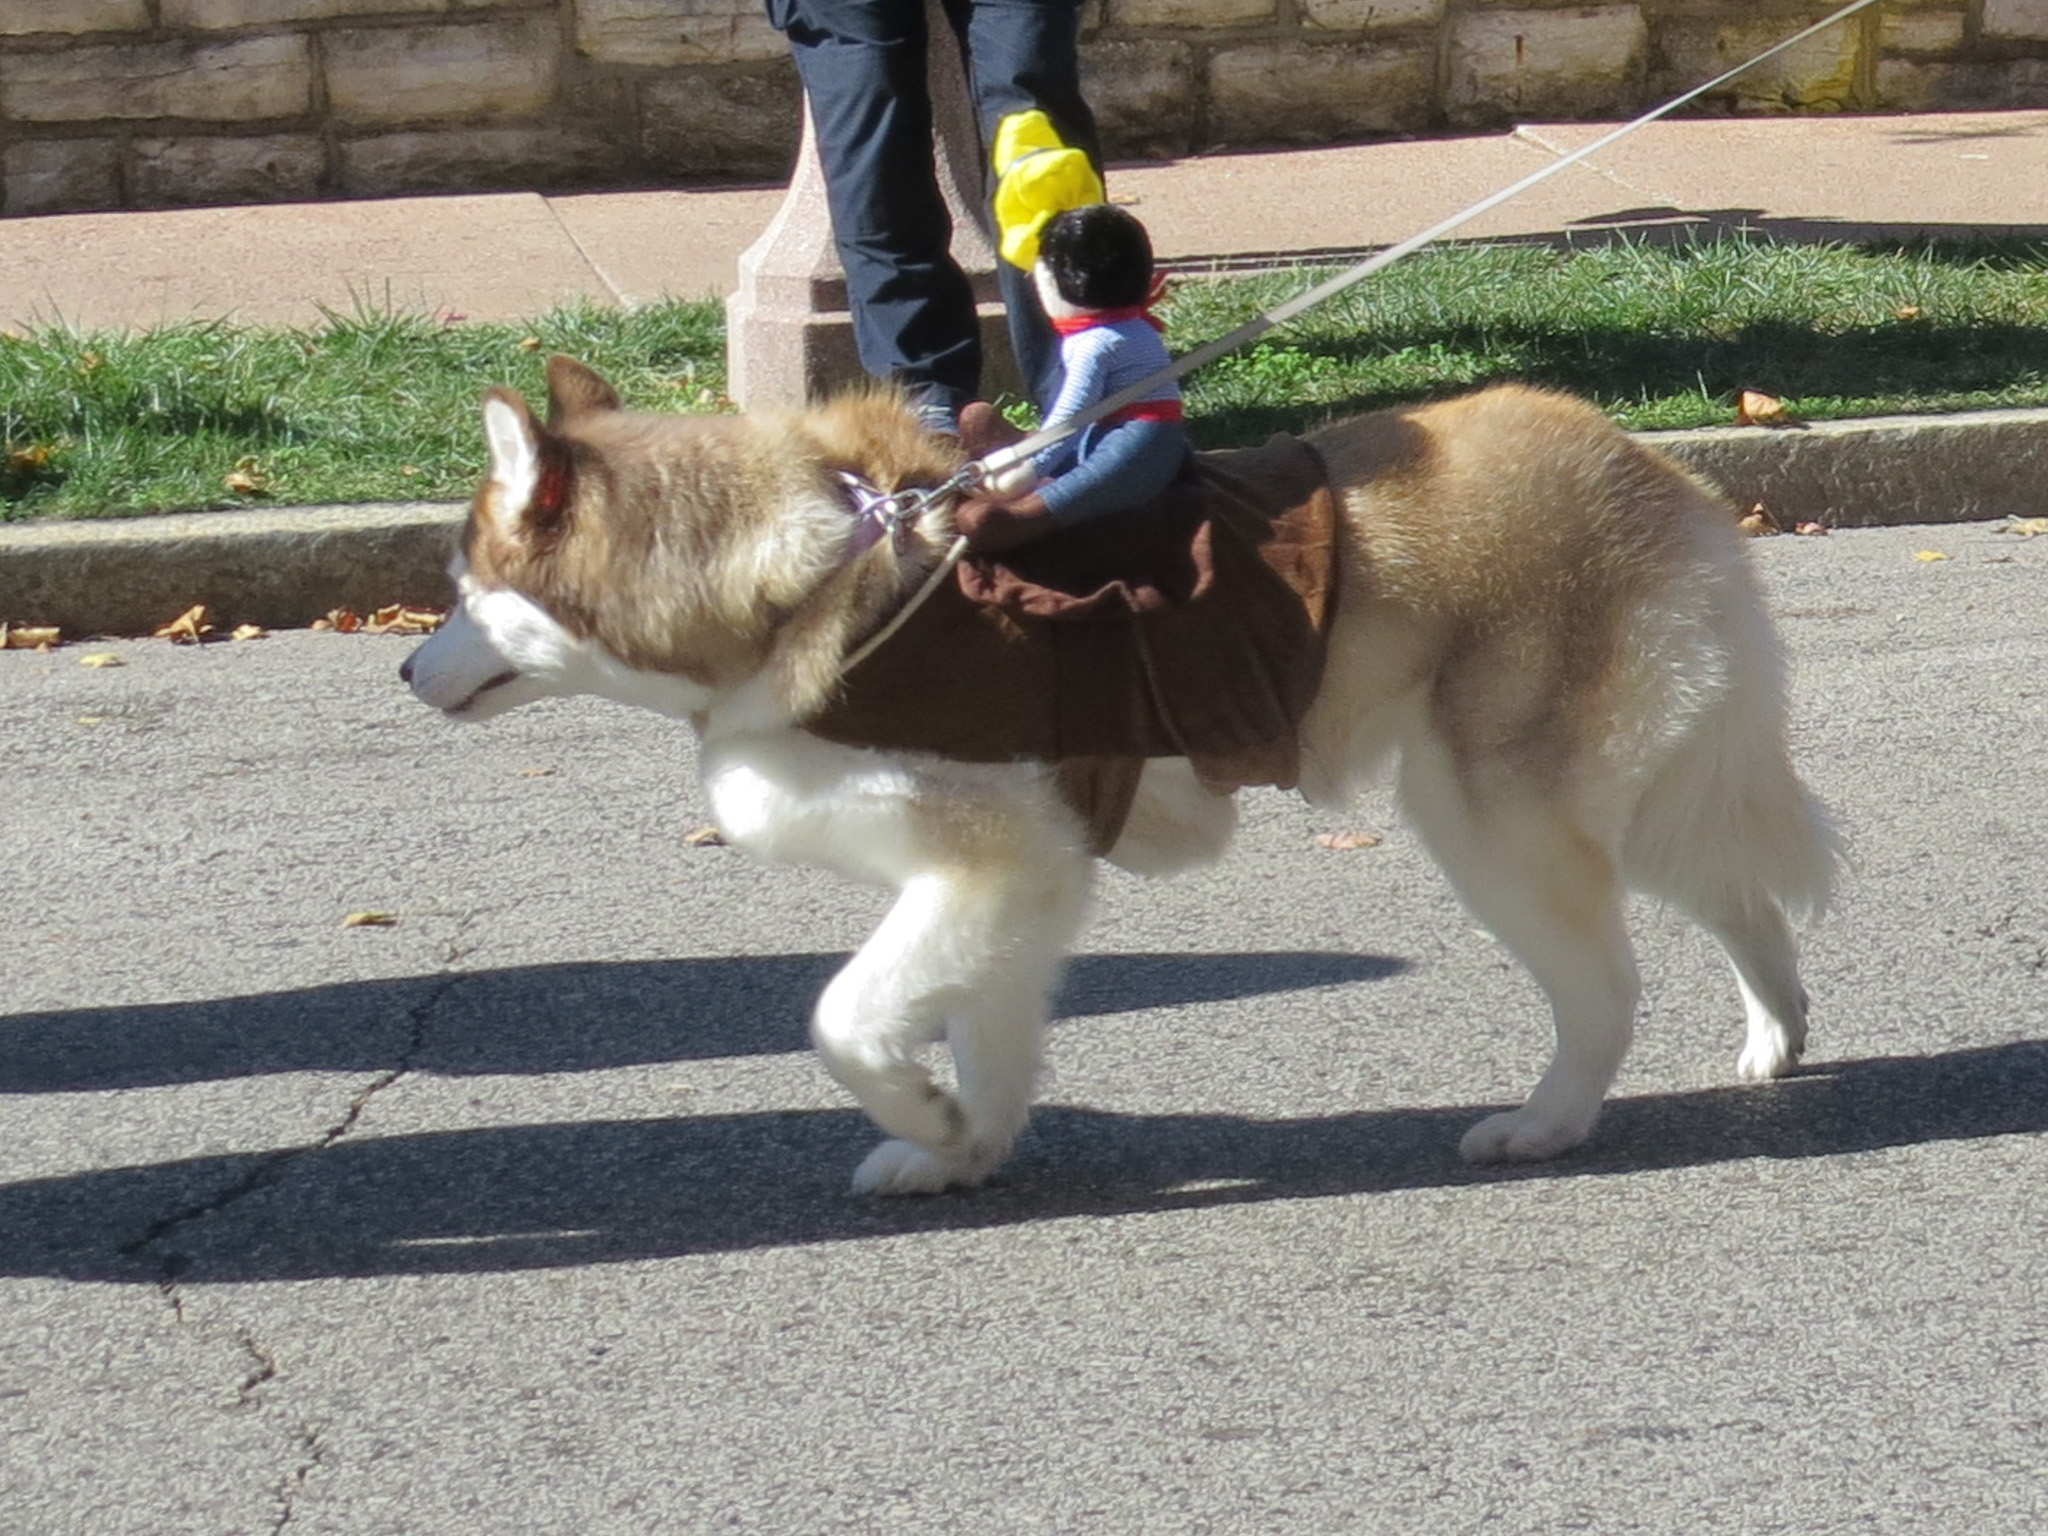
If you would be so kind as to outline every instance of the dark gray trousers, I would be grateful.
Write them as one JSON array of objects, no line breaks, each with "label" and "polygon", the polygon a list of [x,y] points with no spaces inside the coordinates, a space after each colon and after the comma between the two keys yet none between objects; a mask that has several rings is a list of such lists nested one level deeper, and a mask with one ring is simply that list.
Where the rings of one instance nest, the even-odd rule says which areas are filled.
[{"label": "dark gray trousers", "polygon": [[[768,15],[787,38],[813,113],[837,248],[846,274],[857,347],[866,372],[900,382],[948,416],[980,394],[982,361],[978,321],[969,281],[949,253],[951,226],[934,165],[932,114],[926,71],[928,32],[925,0],[767,0]],[[1013,112],[1039,107],[1047,113],[1065,140],[1100,162],[1094,120],[1079,90],[1078,0],[943,0],[944,14],[964,59],[980,140],[986,194],[994,183],[987,150],[998,121]],[[1026,274],[997,262],[1018,364],[1037,401],[1049,398],[1057,381],[1058,347]]]}]

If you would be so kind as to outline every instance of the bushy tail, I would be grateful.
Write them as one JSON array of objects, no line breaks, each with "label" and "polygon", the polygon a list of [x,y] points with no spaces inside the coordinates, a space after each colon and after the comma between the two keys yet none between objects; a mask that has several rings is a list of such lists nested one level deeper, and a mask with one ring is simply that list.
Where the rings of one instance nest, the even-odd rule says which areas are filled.
[{"label": "bushy tail", "polygon": [[1829,904],[1844,857],[1844,844],[1828,811],[1797,776],[1785,748],[1781,707],[1770,688],[1738,690],[1705,716],[1641,799],[1623,847],[1630,884],[1694,910],[1749,907],[1762,895],[1794,915],[1818,915]]}]

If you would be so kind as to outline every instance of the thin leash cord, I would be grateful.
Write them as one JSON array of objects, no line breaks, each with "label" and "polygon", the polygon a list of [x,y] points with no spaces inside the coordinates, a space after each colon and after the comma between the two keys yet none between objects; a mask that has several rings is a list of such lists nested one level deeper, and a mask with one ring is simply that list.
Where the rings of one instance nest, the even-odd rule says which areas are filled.
[{"label": "thin leash cord", "polygon": [[1027,460],[1041,450],[1144,398],[1149,392],[1255,340],[1288,321],[1432,243],[1553,176],[1765,62],[1879,2],[1875,0],[1854,0],[1839,10],[1732,69],[1697,86],[1442,221],[1386,249],[1251,320],[1230,333],[1190,351],[1170,365],[1061,424],[1041,430],[996,451],[973,466],[972,484]]},{"label": "thin leash cord", "polygon": [[968,542],[965,536],[956,536],[940,560],[921,585],[898,609],[888,622],[842,660],[840,670],[842,675],[851,672],[892,637],[933,594],[965,554]]}]

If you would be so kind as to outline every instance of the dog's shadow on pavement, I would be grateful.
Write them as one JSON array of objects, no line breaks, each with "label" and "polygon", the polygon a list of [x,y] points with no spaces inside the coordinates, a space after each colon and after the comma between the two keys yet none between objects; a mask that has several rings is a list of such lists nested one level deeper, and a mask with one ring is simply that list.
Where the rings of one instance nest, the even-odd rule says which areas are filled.
[{"label": "dog's shadow on pavement", "polygon": [[2048,1129],[2048,1041],[1921,1057],[1838,1062],[1773,1085],[1615,1100],[1591,1147],[1552,1163],[1500,1171],[1467,1170],[1456,1157],[1457,1136],[1484,1107],[1401,1109],[1279,1121],[1212,1115],[1127,1115],[1058,1105],[1040,1110],[1015,1160],[980,1192],[895,1201],[852,1197],[845,1174],[874,1138],[870,1126],[851,1110],[494,1127],[343,1140],[321,1149],[285,1149],[83,1173],[0,1187],[0,1274],[134,1282],[236,1282],[562,1267],[1103,1216],[1516,1180],[1613,1176],[1755,1158],[1799,1159]]},{"label": "dog's shadow on pavement", "polygon": [[[846,954],[798,953],[649,962],[579,963],[360,982],[250,997],[0,1017],[0,1095],[114,1090],[307,1071],[362,1073],[405,1071],[456,1076],[580,1072],[689,1060],[807,1051],[806,1022],[813,1002]],[[1321,951],[1286,951],[1254,954],[1153,953],[1077,956],[1071,963],[1054,1012],[1064,1019],[1221,1001],[1382,979],[1407,969],[1397,958]]]},{"label": "dog's shadow on pavement", "polygon": [[[130,1282],[234,1282],[560,1267],[1100,1216],[1521,1180],[1616,1176],[1758,1158],[1791,1160],[2048,1130],[2048,1042],[2030,1041],[1933,1055],[1824,1063],[1780,1083],[1614,1100],[1590,1146],[1550,1165],[1471,1171],[1457,1160],[1457,1137],[1488,1105],[1402,1108],[1280,1120],[1221,1114],[1134,1115],[1060,1105],[1040,1108],[1015,1157],[985,1190],[895,1202],[849,1196],[845,1178],[875,1135],[852,1109],[488,1126],[397,1134],[349,1134],[315,1144],[76,1172],[0,1186],[0,1274]],[[713,1040],[655,1050],[642,1024],[548,1050],[520,1033],[522,1013],[498,1048],[431,1046],[432,1034],[466,1038],[458,996],[499,1024],[509,998],[559,1025],[565,992],[610,995],[611,971],[642,971],[613,1001],[674,981],[666,967],[568,968],[339,987],[333,992],[190,1006],[215,1050],[207,1073],[174,1071],[176,1010],[0,1018],[6,1088],[16,1093],[118,1087],[274,1070],[375,1066],[441,1071],[558,1071],[564,1053],[584,1066],[801,1047],[801,1040],[719,1023]],[[1400,963],[1366,955],[1083,956],[1062,1000],[1070,1015],[1251,995],[1392,975]],[[836,956],[795,956],[688,974],[738,986],[725,1006],[752,1019],[801,1009]],[[378,1057],[382,1035],[322,1047],[309,1034],[349,1007],[391,1009],[420,1059]],[[97,1077],[73,1033],[146,1017],[145,1041],[104,1040]],[[242,1010],[239,1057],[219,1010]],[[301,1039],[268,1016],[287,1002]],[[669,1018],[673,1004],[640,998],[639,1011]],[[420,1033],[420,1010],[429,1009],[438,1029]]]}]

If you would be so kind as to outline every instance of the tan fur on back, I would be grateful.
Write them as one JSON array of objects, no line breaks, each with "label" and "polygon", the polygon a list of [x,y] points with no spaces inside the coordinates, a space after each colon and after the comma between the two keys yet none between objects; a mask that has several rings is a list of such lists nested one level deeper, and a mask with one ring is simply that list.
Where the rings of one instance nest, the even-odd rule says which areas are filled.
[{"label": "tan fur on back", "polygon": [[1704,585],[1736,562],[1734,517],[1713,493],[1574,398],[1507,386],[1448,401],[1340,422],[1310,437],[1345,496],[1351,539],[1341,577],[1342,602],[1330,676],[1309,725],[1310,749],[1356,773],[1350,728],[1427,680],[1430,715],[1458,761],[1471,766],[1506,751],[1523,767],[1561,765],[1612,728],[1605,702],[1625,667],[1632,621],[1654,599],[1668,606],[1691,575]]}]

